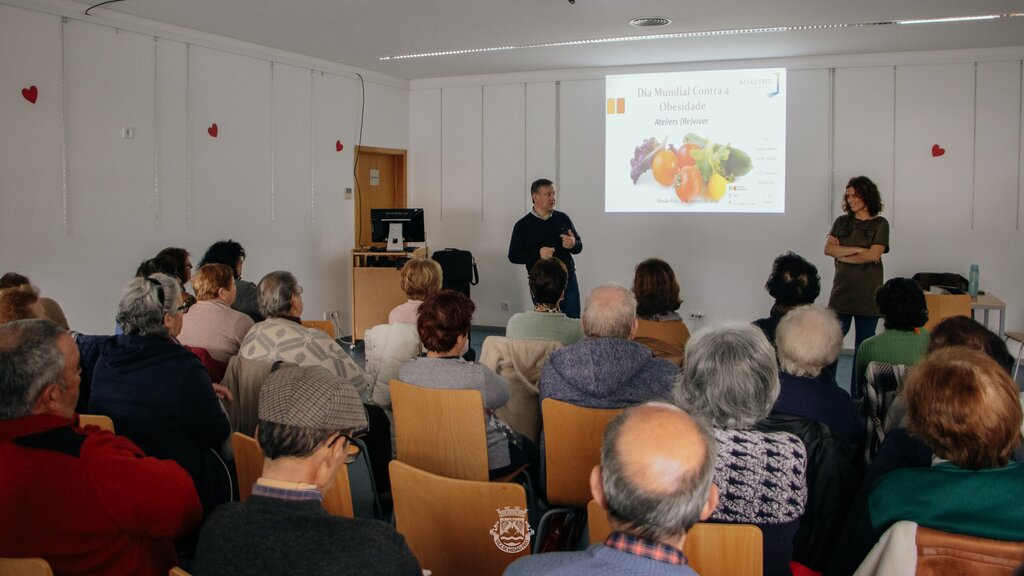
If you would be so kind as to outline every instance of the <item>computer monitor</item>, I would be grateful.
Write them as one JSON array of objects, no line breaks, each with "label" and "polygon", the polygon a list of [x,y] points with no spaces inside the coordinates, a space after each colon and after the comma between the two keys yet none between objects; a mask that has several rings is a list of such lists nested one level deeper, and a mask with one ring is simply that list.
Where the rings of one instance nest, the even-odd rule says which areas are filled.
[{"label": "computer monitor", "polygon": [[387,251],[404,251],[404,242],[425,242],[424,219],[424,212],[422,208],[390,208],[386,209],[370,209],[371,228],[371,242],[387,242]]}]

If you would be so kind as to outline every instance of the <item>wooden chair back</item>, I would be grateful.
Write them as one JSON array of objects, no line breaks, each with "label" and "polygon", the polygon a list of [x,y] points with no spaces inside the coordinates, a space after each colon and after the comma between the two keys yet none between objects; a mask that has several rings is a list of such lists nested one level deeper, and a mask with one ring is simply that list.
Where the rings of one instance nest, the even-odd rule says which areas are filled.
[{"label": "wooden chair back", "polygon": [[[703,576],[760,576],[763,572],[763,536],[760,529],[754,525],[707,523],[703,522],[691,527],[684,542],[684,552],[692,569]],[[590,540],[591,544],[603,542],[611,532],[611,527],[605,511],[596,501],[592,500],[587,504]]]},{"label": "wooden chair back", "polygon": [[395,432],[397,459],[419,469],[450,478],[485,482],[489,480],[486,432],[481,392],[474,390],[439,390],[416,386],[397,380],[390,382]]},{"label": "wooden chair back", "polygon": [[947,317],[956,316],[960,315],[970,317],[972,316],[971,307],[972,302],[970,296],[965,294],[955,295],[941,295],[926,293],[925,296],[929,318],[924,327],[930,331],[940,322]]},{"label": "wooden chair back", "polygon": [[334,323],[329,320],[301,320],[302,325],[308,328],[314,328],[319,329],[327,333],[332,339],[336,339],[336,335]]},{"label": "wooden chair back", "polygon": [[115,432],[113,421],[109,416],[104,415],[84,414],[79,414],[79,425],[82,427],[89,425],[93,425],[99,427],[100,429],[109,431],[113,433]]},{"label": "wooden chair back", "polygon": [[[526,493],[522,486],[512,483],[461,480],[441,477],[396,460],[389,463],[396,526],[423,568],[432,572],[434,576],[468,575],[499,576],[511,562],[530,553],[530,530],[526,515]],[[498,510],[507,510],[514,513],[508,517],[500,517]],[[504,551],[497,546],[498,541],[513,552]],[[514,508],[522,511],[520,516]]]},{"label": "wooden chair back", "polygon": [[181,567],[175,567],[170,569],[169,576],[190,576],[192,575]]},{"label": "wooden chair back", "polygon": [[0,576],[53,576],[52,570],[48,563],[42,558],[34,557],[32,558],[0,558]]},{"label": "wooden chair back", "polygon": [[230,438],[232,446],[239,490],[239,499],[243,502],[247,501],[251,495],[253,486],[262,473],[264,457],[256,439],[250,436],[235,431]]},{"label": "wooden chair back", "polygon": [[603,542],[611,532],[610,522],[607,515],[607,511],[603,509],[597,501],[592,499],[587,503],[587,512],[589,539],[590,544],[594,544]]},{"label": "wooden chair back", "polygon": [[[262,473],[264,457],[256,439],[238,432],[234,432],[231,438],[239,488],[240,501],[246,501],[251,496],[253,486]],[[341,516],[354,517],[354,512],[347,465],[343,465],[339,470],[338,475],[333,483],[324,494],[324,506],[330,514]],[[358,446],[350,445],[348,455],[357,455],[359,451]]]},{"label": "wooden chair back", "polygon": [[918,525],[916,533],[917,557],[916,576],[940,576],[950,574],[970,574],[976,576],[1012,576],[1024,560],[1024,542],[1012,542],[948,533]]},{"label": "wooden chair back", "polygon": [[[347,464],[341,466],[334,481],[324,493],[323,505],[330,514],[337,516],[354,517],[354,507],[350,481]],[[349,444],[347,454],[350,461],[359,454],[360,448],[354,444]]]},{"label": "wooden chair back", "polygon": [[542,410],[545,439],[546,485],[548,500],[552,505],[584,508],[591,499],[590,474],[594,466],[600,464],[604,432],[607,426],[624,409],[606,409],[586,408],[547,398],[542,401]]}]

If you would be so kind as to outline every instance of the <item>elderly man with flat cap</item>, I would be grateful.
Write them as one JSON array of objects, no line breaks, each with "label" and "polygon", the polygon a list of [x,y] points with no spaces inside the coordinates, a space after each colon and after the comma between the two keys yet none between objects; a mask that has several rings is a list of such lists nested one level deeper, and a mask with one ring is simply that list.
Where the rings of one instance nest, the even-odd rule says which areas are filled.
[{"label": "elderly man with flat cap", "polygon": [[272,372],[260,390],[257,437],[265,458],[262,476],[255,482],[250,499],[244,503],[231,502],[218,508],[203,527],[192,570],[193,574],[242,575],[301,573],[311,575],[421,575],[418,563],[401,535],[388,525],[377,521],[331,516],[323,507],[323,495],[345,462],[350,439],[368,425],[361,400],[352,387],[323,367],[287,367]]},{"label": "elderly man with flat cap", "polygon": [[606,574],[645,574],[695,576],[682,550],[689,527],[710,516],[718,501],[717,487],[712,483],[716,450],[714,438],[708,427],[678,407],[662,403],[646,403],[626,410],[609,424],[605,432],[601,464],[593,469],[591,476],[592,497],[608,511],[613,533],[602,543],[593,545],[584,551],[548,553],[524,557],[510,565],[504,576],[532,575],[595,576]]}]

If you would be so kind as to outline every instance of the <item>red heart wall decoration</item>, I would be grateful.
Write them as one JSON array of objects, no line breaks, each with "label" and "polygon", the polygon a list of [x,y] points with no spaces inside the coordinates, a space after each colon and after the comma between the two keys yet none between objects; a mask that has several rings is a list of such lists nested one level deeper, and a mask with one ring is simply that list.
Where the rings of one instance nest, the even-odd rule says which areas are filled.
[{"label": "red heart wall decoration", "polygon": [[208,129],[208,133],[211,137],[216,138],[218,137],[218,127],[217,123],[212,123]]},{"label": "red heart wall decoration", "polygon": [[28,88],[22,89],[21,93],[24,98],[31,103],[36,103],[38,96],[38,91],[37,86],[33,85]]},{"label": "red heart wall decoration", "polygon": [[941,156],[945,154],[946,150],[937,144],[934,144],[931,149],[931,153],[933,157],[937,157]]},{"label": "red heart wall decoration", "polygon": [[339,139],[336,142],[336,150],[337,152],[341,152],[343,150],[344,146]]}]

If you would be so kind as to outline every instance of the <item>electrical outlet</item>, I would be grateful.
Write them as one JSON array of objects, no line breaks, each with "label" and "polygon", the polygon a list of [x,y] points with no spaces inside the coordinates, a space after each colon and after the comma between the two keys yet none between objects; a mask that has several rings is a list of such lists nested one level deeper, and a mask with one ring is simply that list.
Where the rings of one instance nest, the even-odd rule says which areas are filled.
[{"label": "electrical outlet", "polygon": [[695,311],[690,313],[690,318],[694,320],[702,320],[705,316],[703,312],[702,312]]},{"label": "electrical outlet", "polygon": [[353,189],[350,187],[346,187],[345,190],[344,199],[349,200],[353,198]]},{"label": "electrical outlet", "polygon": [[501,310],[504,311],[510,311],[510,302],[506,301],[502,301],[501,304]]},{"label": "electrical outlet", "polygon": [[340,310],[330,310],[324,312],[324,320],[329,320],[338,321],[340,316]]}]

